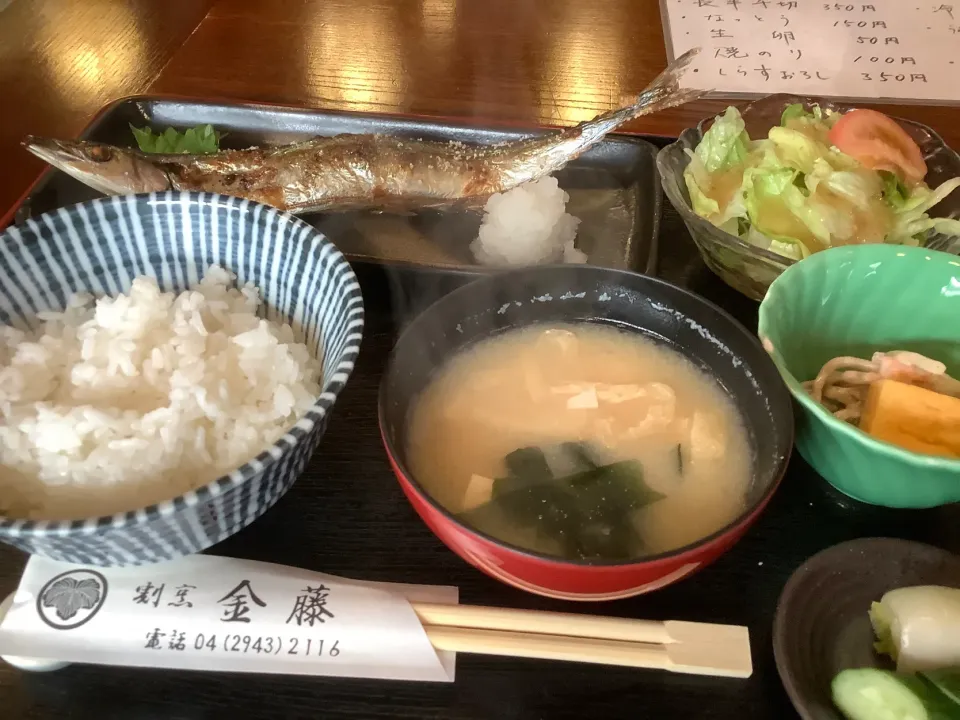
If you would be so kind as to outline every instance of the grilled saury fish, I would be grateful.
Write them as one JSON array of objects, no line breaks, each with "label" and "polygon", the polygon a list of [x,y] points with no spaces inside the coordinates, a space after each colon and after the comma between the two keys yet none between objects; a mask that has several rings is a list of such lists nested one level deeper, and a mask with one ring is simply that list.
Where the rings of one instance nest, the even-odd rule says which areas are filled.
[{"label": "grilled saury fish", "polygon": [[555,172],[629,120],[699,98],[701,91],[679,89],[678,80],[697,50],[682,55],[646,88],[634,103],[562,131],[490,146],[476,146],[453,142],[422,141],[376,134],[339,135],[282,146],[223,151],[209,155],[153,155],[126,148],[84,141],[67,141],[30,137],[23,143],[30,152],[89,186],[106,194],[127,194],[170,190],[215,192],[250,199],[295,213],[368,208],[403,211],[459,205],[482,205],[490,196]]}]

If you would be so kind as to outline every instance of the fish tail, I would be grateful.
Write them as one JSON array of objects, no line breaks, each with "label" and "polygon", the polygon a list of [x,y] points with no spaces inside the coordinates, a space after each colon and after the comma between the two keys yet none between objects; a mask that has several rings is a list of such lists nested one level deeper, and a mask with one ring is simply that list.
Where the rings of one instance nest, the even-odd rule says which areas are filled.
[{"label": "fish tail", "polygon": [[686,52],[665,68],[637,97],[633,103],[612,113],[618,125],[631,119],[681,105],[699,98],[710,91],[697,89],[680,87],[680,80],[685,74],[694,58],[699,54],[701,48],[697,47]]},{"label": "fish tail", "polygon": [[605,136],[623,124],[641,116],[684,104],[700,97],[710,91],[680,88],[679,82],[692,61],[700,53],[700,48],[694,48],[680,56],[655,78],[645,90],[630,103],[572,127],[567,128],[556,134],[534,139],[526,139],[513,144],[510,151],[493,160],[509,171],[495,191],[502,192],[523,183],[552,173],[603,140]]},{"label": "fish tail", "polygon": [[580,136],[585,148],[600,140],[607,134],[621,125],[636,118],[687,103],[697,99],[710,91],[688,88],[681,88],[679,82],[693,60],[700,52],[700,47],[690,50],[679,57],[654,79],[630,104],[599,116],[566,131]]},{"label": "fish tail", "polygon": [[629,109],[635,112],[634,117],[681,105],[700,98],[710,90],[704,90],[680,87],[680,80],[685,74],[694,58],[700,53],[700,48],[696,47],[688,51],[679,57],[657,76],[638,97],[636,101]]}]

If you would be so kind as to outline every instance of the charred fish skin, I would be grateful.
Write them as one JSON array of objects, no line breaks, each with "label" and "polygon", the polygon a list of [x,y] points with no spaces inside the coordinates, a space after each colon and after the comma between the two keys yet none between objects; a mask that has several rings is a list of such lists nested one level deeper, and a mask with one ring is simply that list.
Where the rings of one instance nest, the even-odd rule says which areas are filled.
[{"label": "charred fish skin", "polygon": [[264,202],[295,213],[370,208],[401,210],[445,207],[491,193],[496,178],[476,155],[479,150],[466,146],[455,147],[448,143],[412,140],[382,135],[343,135],[330,138],[318,138],[292,146],[225,152],[196,161],[185,159],[168,163],[168,172],[176,189],[221,192]]},{"label": "charred fish skin", "polygon": [[489,146],[409,139],[383,135],[341,135],[274,147],[227,150],[211,155],[149,155],[135,150],[82,141],[61,141],[30,137],[23,143],[30,152],[84,183],[108,195],[169,190],[214,192],[261,202],[296,214],[365,209],[404,211],[458,207],[481,207],[492,194],[501,193],[555,172],[598,143],[613,130],[632,119],[689,102],[703,95],[704,91],[679,88],[679,79],[699,50],[695,48],[682,56],[658,76],[631,105],[602,114],[594,119],[557,132]]}]

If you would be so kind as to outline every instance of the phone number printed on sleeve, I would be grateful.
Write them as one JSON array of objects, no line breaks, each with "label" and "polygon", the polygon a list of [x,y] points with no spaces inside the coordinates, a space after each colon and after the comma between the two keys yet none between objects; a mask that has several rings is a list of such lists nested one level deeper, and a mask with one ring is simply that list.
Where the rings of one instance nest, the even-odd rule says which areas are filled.
[{"label": "phone number printed on sleeve", "polygon": [[342,653],[338,639],[314,638],[298,636],[277,636],[224,633],[198,633],[191,638],[184,633],[174,631],[166,634],[158,629],[148,633],[145,649],[156,650],[182,651],[191,649],[196,652],[212,652],[278,656],[282,654],[292,656],[323,658],[327,657],[336,658]]},{"label": "phone number printed on sleeve", "polygon": [[340,655],[339,640],[305,638],[293,636],[285,639],[281,636],[257,636],[233,634],[226,634],[221,636],[197,634],[194,644],[195,649],[216,650],[219,641],[221,651],[230,653],[278,655],[282,653],[287,655],[317,657],[336,657]]}]

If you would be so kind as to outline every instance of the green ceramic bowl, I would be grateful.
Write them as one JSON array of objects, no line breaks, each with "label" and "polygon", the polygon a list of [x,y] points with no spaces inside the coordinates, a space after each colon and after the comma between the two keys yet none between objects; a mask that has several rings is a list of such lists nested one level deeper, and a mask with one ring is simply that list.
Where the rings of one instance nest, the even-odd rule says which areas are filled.
[{"label": "green ceramic bowl", "polygon": [[955,378],[960,370],[960,257],[928,250],[889,245],[864,245],[830,249],[816,254],[786,269],[771,285],[759,312],[759,335],[800,407],[795,439],[800,454],[831,484],[851,497],[868,503],[899,508],[924,508],[960,501],[960,461],[913,453],[875,439],[830,414],[804,391],[800,383],[815,377],[822,365],[833,356],[850,355],[869,359],[874,351],[911,350],[941,360]]}]

